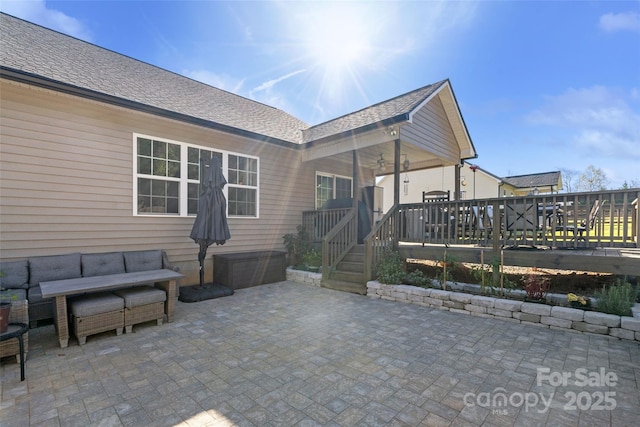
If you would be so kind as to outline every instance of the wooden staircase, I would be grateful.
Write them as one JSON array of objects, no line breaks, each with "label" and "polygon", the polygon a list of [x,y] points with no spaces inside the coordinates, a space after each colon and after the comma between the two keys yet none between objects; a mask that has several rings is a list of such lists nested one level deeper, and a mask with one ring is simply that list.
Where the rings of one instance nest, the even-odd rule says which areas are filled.
[{"label": "wooden staircase", "polygon": [[359,244],[353,247],[345,257],[337,265],[335,271],[331,271],[328,280],[322,280],[322,287],[337,290],[354,293],[362,295],[366,295],[366,286],[364,272],[364,245]]}]

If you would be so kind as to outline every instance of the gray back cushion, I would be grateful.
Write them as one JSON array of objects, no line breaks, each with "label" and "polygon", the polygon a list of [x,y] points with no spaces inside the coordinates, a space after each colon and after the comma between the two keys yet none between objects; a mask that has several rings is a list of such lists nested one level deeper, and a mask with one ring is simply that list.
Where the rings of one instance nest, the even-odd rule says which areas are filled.
[{"label": "gray back cushion", "polygon": [[154,270],[163,268],[162,250],[149,250],[147,251],[138,251],[124,252],[126,272],[132,272]]},{"label": "gray back cushion", "polygon": [[0,263],[0,288],[7,289],[28,289],[29,285],[29,275],[28,260],[18,261],[4,262]]},{"label": "gray back cushion", "polygon": [[111,252],[113,253],[82,254],[81,258],[82,268],[82,273],[83,277],[88,277],[115,274],[125,273],[125,266],[122,252]]},{"label": "gray back cushion", "polygon": [[40,282],[47,281],[69,279],[81,277],[81,253],[75,253],[73,254],[59,255],[51,256],[33,257],[29,259],[30,269],[30,286],[38,286]]}]

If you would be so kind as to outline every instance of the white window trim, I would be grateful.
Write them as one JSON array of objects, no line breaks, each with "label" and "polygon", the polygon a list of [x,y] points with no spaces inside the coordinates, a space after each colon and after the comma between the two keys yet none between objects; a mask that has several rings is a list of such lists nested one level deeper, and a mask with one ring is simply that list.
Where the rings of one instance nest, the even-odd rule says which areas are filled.
[{"label": "white window trim", "polygon": [[[198,180],[188,179],[188,174],[178,179],[170,177],[158,177],[151,175],[138,174],[137,161],[137,142],[138,138],[144,138],[179,145],[181,153],[181,173],[187,173],[188,153],[188,148],[194,148],[217,152],[222,154],[222,167],[223,175],[228,179],[228,155],[234,155],[254,159],[257,161],[257,184],[255,187],[248,185],[229,184],[225,185],[223,189],[224,196],[227,201],[227,214],[228,218],[239,219],[260,219],[260,158],[242,153],[223,150],[218,148],[178,141],[166,138],[137,133],[133,133],[132,143],[133,145],[133,159],[132,163],[133,171],[132,212],[134,217],[173,218],[182,217],[195,218],[195,214],[188,214],[188,183],[198,183]],[[160,178],[169,181],[180,181],[180,187],[179,214],[162,214],[138,213],[137,209],[138,197],[138,177],[147,177],[151,179],[156,179]],[[255,216],[228,216],[228,188],[231,186],[237,188],[247,188],[256,190],[256,212]]]},{"label": "white window trim", "polygon": [[[317,186],[318,176],[322,176],[332,178],[334,179],[333,184],[333,194],[335,198],[336,192],[336,182],[335,178],[348,179],[351,183],[350,189],[351,197],[353,197],[353,178],[349,176],[344,176],[342,175],[325,172],[320,171],[316,171],[314,181],[314,204],[317,204]],[[320,206],[316,206],[316,210],[322,207]]]}]

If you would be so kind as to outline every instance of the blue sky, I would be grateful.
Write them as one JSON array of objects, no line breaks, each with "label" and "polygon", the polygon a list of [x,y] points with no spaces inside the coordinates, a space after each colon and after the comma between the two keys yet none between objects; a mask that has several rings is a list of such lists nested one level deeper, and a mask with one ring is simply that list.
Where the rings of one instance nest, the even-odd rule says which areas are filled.
[{"label": "blue sky", "polygon": [[0,9],[5,12],[206,83],[279,108],[313,125],[449,77],[464,119],[479,155],[475,163],[498,176],[514,175],[565,169],[577,171],[578,175],[591,164],[607,173],[611,188],[619,188],[624,182],[640,184],[640,1],[466,1],[462,2],[408,1],[334,2],[240,1],[85,1],[1,0]]}]

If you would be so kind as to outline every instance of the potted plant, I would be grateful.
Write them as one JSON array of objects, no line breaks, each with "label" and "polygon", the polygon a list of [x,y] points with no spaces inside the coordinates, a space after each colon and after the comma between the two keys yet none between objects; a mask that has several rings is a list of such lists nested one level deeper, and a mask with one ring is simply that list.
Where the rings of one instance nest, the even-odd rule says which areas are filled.
[{"label": "potted plant", "polygon": [[548,292],[550,283],[549,279],[540,275],[530,274],[524,278],[524,284],[526,295],[525,301],[531,302],[546,303],[546,296]]},{"label": "potted plant", "polygon": [[[6,296],[3,295],[0,299],[0,334],[6,331],[8,327],[10,314],[12,303],[9,299],[13,300],[17,299],[16,295],[12,295]],[[0,295],[7,289],[0,287]],[[0,277],[4,277],[4,273],[0,270]]]},{"label": "potted plant", "polygon": [[0,334],[6,331],[8,327],[10,314],[12,303],[11,301],[4,300],[0,300]]}]

